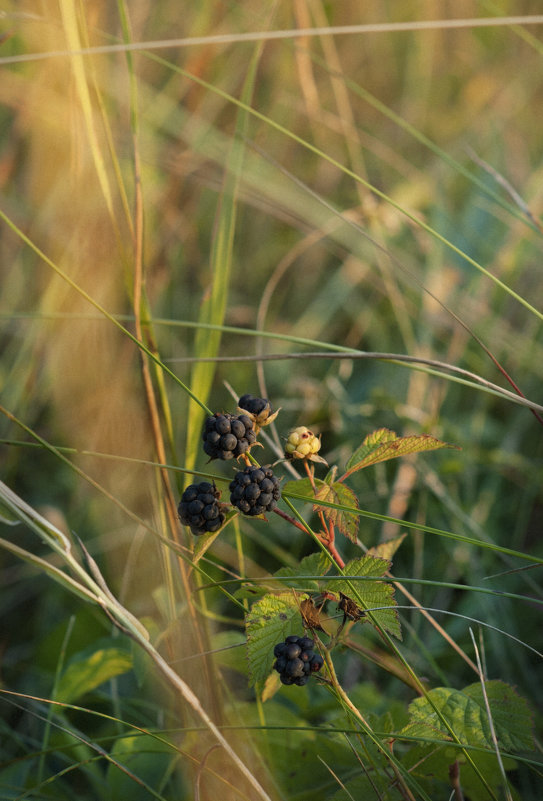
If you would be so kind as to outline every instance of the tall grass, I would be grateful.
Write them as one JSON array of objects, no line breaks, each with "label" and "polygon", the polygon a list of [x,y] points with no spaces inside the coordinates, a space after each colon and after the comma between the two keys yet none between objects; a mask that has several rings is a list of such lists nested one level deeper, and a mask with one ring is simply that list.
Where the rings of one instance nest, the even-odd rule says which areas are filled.
[{"label": "tall grass", "polygon": [[[435,687],[463,688],[485,676],[514,686],[533,711],[536,749],[541,740],[541,583],[543,302],[540,277],[542,146],[537,113],[542,101],[541,26],[537,3],[520,2],[347,3],[192,4],[61,1],[7,5],[0,16],[0,130],[1,246],[0,343],[2,516],[2,798],[283,798],[350,798],[357,788],[376,798],[440,798],[445,791],[472,798],[539,798],[543,787],[541,753],[497,746],[507,775],[499,794],[486,780],[487,756],[459,741],[460,780],[432,779],[431,733],[415,730],[383,758],[390,737],[404,725],[409,701]],[[282,408],[262,458],[273,462],[287,428],[303,423],[321,432],[326,461],[342,464],[370,430],[387,427],[403,435],[429,433],[463,448],[375,466],[352,477],[361,512],[359,543],[337,542],[345,560],[406,533],[392,563],[403,628],[402,644],[376,639],[368,626],[350,628],[348,649],[333,653],[339,696],[321,686],[283,689],[265,701],[247,685],[243,616],[253,602],[249,591],[235,595],[242,578],[257,581],[315,551],[311,539],[272,514],[268,523],[233,520],[203,555],[175,517],[179,494],[193,475],[212,476],[224,490],[232,474],[228,465],[207,464],[198,442],[204,413],[235,408],[231,392],[261,394]],[[412,765],[400,761],[411,742]]]}]

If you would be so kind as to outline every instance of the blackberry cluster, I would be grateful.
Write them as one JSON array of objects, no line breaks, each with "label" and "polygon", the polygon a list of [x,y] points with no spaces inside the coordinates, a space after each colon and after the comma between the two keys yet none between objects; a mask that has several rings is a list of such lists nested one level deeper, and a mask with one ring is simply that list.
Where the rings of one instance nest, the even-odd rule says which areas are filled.
[{"label": "blackberry cluster", "polygon": [[198,535],[216,531],[224,523],[225,515],[222,504],[218,502],[221,493],[212,483],[202,482],[198,484],[192,484],[184,491],[178,507],[178,514],[182,524],[190,527],[193,534]]},{"label": "blackberry cluster", "polygon": [[280,675],[281,682],[286,685],[293,685],[304,686],[312,674],[320,670],[323,665],[323,658],[314,651],[314,640],[307,637],[299,637],[295,635],[288,635],[284,641],[274,646],[274,655],[276,659],[273,667]]},{"label": "blackberry cluster", "polygon": [[226,413],[216,413],[210,417],[206,418],[202,437],[204,442],[203,446],[205,453],[213,459],[219,459],[226,460],[238,457],[248,452],[250,448],[256,441],[256,435],[253,422],[249,416],[244,414],[236,416]]},{"label": "blackberry cluster", "polygon": [[260,515],[271,511],[275,508],[280,497],[279,479],[274,475],[272,470],[269,466],[259,467],[250,465],[236,474],[229,486],[231,493],[230,502],[243,513],[250,516]]}]

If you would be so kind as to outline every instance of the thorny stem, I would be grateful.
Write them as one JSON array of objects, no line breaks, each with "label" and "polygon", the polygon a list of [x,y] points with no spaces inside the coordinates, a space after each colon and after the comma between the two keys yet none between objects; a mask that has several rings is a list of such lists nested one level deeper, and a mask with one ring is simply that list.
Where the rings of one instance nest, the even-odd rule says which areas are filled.
[{"label": "thorny stem", "polygon": [[[319,540],[327,549],[340,568],[345,567],[345,563],[336,548],[333,539],[326,529],[326,534],[319,532],[315,532],[315,534]],[[307,534],[307,529],[297,520],[277,507],[273,511],[285,520],[296,527],[303,532]]]}]

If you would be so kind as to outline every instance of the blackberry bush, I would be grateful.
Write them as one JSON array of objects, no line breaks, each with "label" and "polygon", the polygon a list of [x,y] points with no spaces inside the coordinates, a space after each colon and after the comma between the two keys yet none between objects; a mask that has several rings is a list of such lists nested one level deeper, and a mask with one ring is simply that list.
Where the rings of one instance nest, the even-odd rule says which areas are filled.
[{"label": "blackberry bush", "polygon": [[248,452],[250,448],[256,441],[256,434],[252,419],[246,413],[235,416],[228,413],[216,413],[205,420],[203,433],[204,451],[212,459],[219,459],[226,460],[239,457]]},{"label": "blackberry bush", "polygon": [[274,646],[274,655],[276,659],[273,667],[280,675],[281,682],[286,685],[293,685],[304,686],[308,681],[311,675],[321,669],[323,665],[323,658],[314,651],[314,640],[308,637],[299,637],[295,635],[288,635],[284,641]]},{"label": "blackberry bush", "polygon": [[243,513],[250,516],[260,515],[271,511],[275,508],[280,497],[280,483],[270,467],[247,466],[243,471],[238,472],[231,482],[229,487],[231,492],[230,502]]},{"label": "blackberry bush", "polygon": [[178,507],[178,514],[182,524],[190,527],[193,534],[199,535],[218,530],[225,520],[224,505],[219,503],[221,493],[212,483],[202,482],[198,484],[192,484],[184,491]]}]

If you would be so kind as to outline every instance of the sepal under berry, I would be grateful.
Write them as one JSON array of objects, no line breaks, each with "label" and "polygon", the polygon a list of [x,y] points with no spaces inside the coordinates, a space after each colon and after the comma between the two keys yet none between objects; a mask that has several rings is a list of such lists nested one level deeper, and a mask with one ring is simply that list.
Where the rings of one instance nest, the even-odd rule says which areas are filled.
[{"label": "sepal under berry", "polygon": [[326,462],[318,453],[321,447],[321,443],[320,436],[315,435],[311,430],[304,426],[299,426],[289,432],[285,446],[285,453],[287,458],[292,459],[302,459],[327,464]]},{"label": "sepal under berry", "polygon": [[238,409],[243,413],[248,415],[252,420],[254,424],[256,433],[263,427],[268,425],[274,421],[279,413],[280,409],[273,412],[269,399],[257,397],[247,393],[240,397],[238,403]]}]

